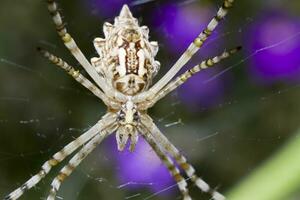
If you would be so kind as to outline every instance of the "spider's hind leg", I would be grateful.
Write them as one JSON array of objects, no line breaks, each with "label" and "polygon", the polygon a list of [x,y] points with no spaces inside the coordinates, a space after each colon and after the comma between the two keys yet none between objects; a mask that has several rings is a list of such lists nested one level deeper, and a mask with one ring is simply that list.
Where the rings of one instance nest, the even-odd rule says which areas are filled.
[{"label": "spider's hind leg", "polygon": [[156,94],[153,98],[146,102],[145,107],[145,108],[149,108],[153,106],[156,102],[164,97],[168,94],[173,91],[181,85],[183,84],[189,79],[202,70],[212,67],[217,64],[221,62],[223,60],[227,58],[241,50],[242,48],[243,47],[239,46],[238,47],[225,51],[221,54],[212,58],[203,61],[199,64],[188,70],[169,83]]},{"label": "spider's hind leg", "polygon": [[54,23],[56,27],[56,30],[58,34],[63,41],[64,44],[70,52],[76,59],[89,75],[97,84],[100,88],[102,90],[108,95],[108,94],[112,97],[116,96],[121,99],[124,98],[123,96],[118,93],[118,94],[111,90],[112,88],[105,82],[104,78],[99,75],[96,70],[87,59],[77,45],[75,41],[67,30],[63,21],[56,2],[55,0],[47,0],[48,8],[49,11],[52,17]]},{"label": "spider's hind leg", "polygon": [[208,24],[204,30],[199,34],[189,46],[186,50],[176,62],[164,76],[157,82],[146,92],[144,92],[136,96],[134,99],[135,102],[139,102],[144,101],[144,100],[153,98],[160,90],[168,84],[185,65],[193,56],[203,45],[211,35],[214,31],[220,22],[220,21],[224,19],[228,12],[231,7],[233,6],[234,0],[224,0],[222,5],[217,12],[217,13]]},{"label": "spider's hind leg", "polygon": [[88,79],[85,77],[78,71],[73,67],[67,63],[67,62],[51,53],[39,47],[37,49],[42,55],[44,57],[47,59],[52,63],[58,66],[64,70],[70,75],[79,83],[89,90],[96,96],[102,100],[106,105],[110,107],[117,108],[119,107],[119,103],[118,103],[114,101],[108,97],[94,84]]}]

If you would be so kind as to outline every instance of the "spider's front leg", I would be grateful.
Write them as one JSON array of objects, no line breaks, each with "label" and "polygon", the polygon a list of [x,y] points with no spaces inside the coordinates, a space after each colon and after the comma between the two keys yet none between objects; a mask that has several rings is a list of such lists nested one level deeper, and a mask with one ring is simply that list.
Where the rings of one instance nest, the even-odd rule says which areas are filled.
[{"label": "spider's front leg", "polygon": [[195,170],[187,161],[187,160],[179,151],[161,132],[158,128],[153,122],[153,121],[150,116],[146,115],[141,116],[141,124],[145,127],[155,140],[155,141],[157,145],[162,147],[164,151],[172,156],[180,166],[186,173],[189,178],[196,184],[196,186],[204,192],[209,193],[214,200],[225,200],[225,197],[221,194],[210,187],[206,182],[196,175]]},{"label": "spider's front leg", "polygon": [[183,176],[180,173],[180,171],[174,163],[172,159],[163,151],[161,146],[157,144],[155,140],[152,135],[148,131],[145,127],[141,126],[140,125],[139,129],[141,133],[144,138],[149,144],[155,152],[160,159],[165,165],[168,169],[170,173],[173,177],[174,179],[177,183],[179,189],[183,197],[183,200],[191,200],[187,186],[187,183]]},{"label": "spider's front leg", "polygon": [[23,184],[23,185],[12,192],[7,196],[3,199],[8,200],[15,200],[21,197],[24,193],[26,191],[37,185],[50,171],[52,168],[56,166],[61,162],[68,156],[74,152],[74,151],[87,142],[103,129],[105,127],[110,124],[116,120],[116,118],[115,114],[108,113],[96,124],[83,134],[79,137],[67,145],[60,151],[54,154],[51,159],[50,159],[43,164],[40,171],[37,174],[33,176]]},{"label": "spider's front leg", "polygon": [[82,147],[79,152],[74,155],[68,163],[68,164],[63,167],[59,173],[59,175],[55,177],[51,184],[52,188],[51,189],[48,197],[47,200],[55,200],[56,195],[62,183],[67,177],[71,175],[71,174],[76,168],[103,140],[106,137],[110,134],[115,131],[116,127],[116,123],[113,123],[113,124],[106,128],[89,141],[89,142]]}]

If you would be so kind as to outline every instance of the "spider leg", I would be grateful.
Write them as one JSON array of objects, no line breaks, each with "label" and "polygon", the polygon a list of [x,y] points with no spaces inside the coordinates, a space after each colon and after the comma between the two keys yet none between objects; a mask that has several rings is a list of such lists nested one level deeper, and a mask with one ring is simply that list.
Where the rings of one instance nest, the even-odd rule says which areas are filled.
[{"label": "spider leg", "polygon": [[119,107],[119,104],[108,98],[101,90],[85,77],[77,70],[76,70],[66,62],[60,58],[41,48],[38,48],[38,51],[46,58],[51,62],[56,65],[63,69],[70,75],[78,82],[93,93],[96,96],[102,100],[107,106],[112,107]]},{"label": "spider leg", "polygon": [[155,140],[151,134],[149,134],[149,132],[142,127],[140,127],[140,132],[141,130],[142,135],[152,148],[160,159],[165,165],[168,169],[170,173],[173,177],[174,179],[177,183],[179,189],[183,197],[183,200],[192,200],[189,194],[189,192],[187,188],[187,183],[180,173],[179,169],[178,169],[170,158],[164,153],[159,144],[157,144]]},{"label": "spider leg", "polygon": [[70,34],[68,33],[64,23],[58,10],[57,3],[53,0],[47,0],[48,5],[48,9],[50,13],[52,16],[53,21],[56,27],[57,32],[63,41],[65,45],[76,59],[97,84],[104,92],[113,98],[116,98],[124,101],[126,98],[124,95],[118,92],[109,86],[105,81],[103,77],[98,74],[96,70],[90,63],[86,58],[79,48],[74,40]]},{"label": "spider leg", "polygon": [[147,109],[153,106],[156,102],[164,97],[168,94],[187,81],[187,80],[200,71],[211,67],[218,63],[227,58],[241,49],[241,47],[237,47],[228,51],[224,51],[221,55],[217,56],[214,57],[201,62],[201,63],[188,70],[167,85],[160,91],[158,93],[155,97],[148,102],[146,102],[146,107],[141,109]]},{"label": "spider leg", "polygon": [[62,183],[67,177],[71,175],[71,174],[75,169],[102,141],[107,135],[113,132],[115,128],[113,129],[109,128],[102,131],[98,134],[82,147],[79,152],[74,155],[68,163],[68,164],[63,167],[59,173],[54,179],[51,184],[52,187],[49,194],[47,198],[47,200],[55,200],[56,195]]},{"label": "spider leg", "polygon": [[79,137],[67,145],[60,151],[54,154],[51,159],[50,159],[43,164],[40,171],[35,175],[33,176],[23,184],[23,185],[12,192],[7,196],[3,199],[8,200],[15,200],[22,196],[24,192],[30,189],[36,185],[49,173],[52,168],[53,167],[57,165],[61,162],[68,156],[73,153],[73,152],[92,138],[100,131],[109,124],[110,124],[115,120],[115,116],[109,113],[104,116],[101,120],[87,131]]},{"label": "spider leg", "polygon": [[154,85],[148,90],[150,91],[146,91],[136,96],[134,99],[135,102],[139,102],[152,97],[156,95],[158,91],[160,91],[179,71],[192,57],[202,46],[204,43],[209,37],[215,29],[221,20],[225,17],[228,12],[229,8],[231,8],[233,4],[234,0],[224,0],[224,2],[222,6],[217,12],[216,16],[211,20],[207,26],[190,45],[182,55],[166,74]]},{"label": "spider leg", "polygon": [[161,144],[165,151],[169,153],[186,173],[189,178],[195,183],[198,188],[204,192],[209,193],[214,200],[225,200],[225,197],[221,194],[210,187],[206,182],[196,175],[195,170],[192,165],[187,162],[187,160],[179,151],[161,132],[158,128],[153,122],[151,118],[147,115],[143,115],[141,122],[149,131],[150,132],[157,143]]}]

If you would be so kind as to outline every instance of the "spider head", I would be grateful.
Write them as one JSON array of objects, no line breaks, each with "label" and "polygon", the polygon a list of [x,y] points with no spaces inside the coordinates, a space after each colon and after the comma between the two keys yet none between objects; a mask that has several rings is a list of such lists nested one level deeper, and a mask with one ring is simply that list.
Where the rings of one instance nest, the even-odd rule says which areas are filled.
[{"label": "spider head", "polygon": [[119,127],[116,133],[116,138],[118,146],[118,150],[122,151],[125,147],[129,139],[130,139],[130,151],[134,151],[136,144],[138,140],[138,134],[137,127],[139,122],[140,116],[140,115],[135,104],[131,101],[127,101],[124,105],[122,105],[121,109],[118,114],[118,119]]}]

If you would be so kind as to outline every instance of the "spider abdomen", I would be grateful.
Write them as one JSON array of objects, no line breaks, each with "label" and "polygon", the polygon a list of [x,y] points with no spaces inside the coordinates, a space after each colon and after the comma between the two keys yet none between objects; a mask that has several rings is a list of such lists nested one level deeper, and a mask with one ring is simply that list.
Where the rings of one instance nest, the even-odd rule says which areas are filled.
[{"label": "spider abdomen", "polygon": [[132,96],[147,89],[151,83],[153,78],[158,72],[160,64],[155,59],[158,50],[158,46],[157,42],[149,41],[149,30],[147,26],[139,26],[137,19],[133,17],[128,7],[124,6],[119,16],[115,18],[114,24],[104,23],[103,32],[104,30],[105,39],[99,38],[94,39],[94,45],[100,58],[93,58],[92,63],[99,73],[109,80],[112,87],[113,87],[123,94]]}]

